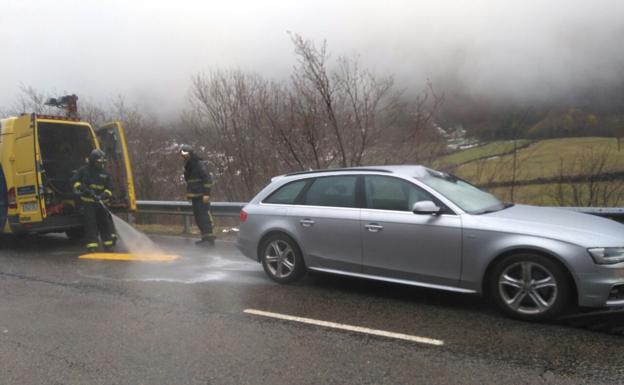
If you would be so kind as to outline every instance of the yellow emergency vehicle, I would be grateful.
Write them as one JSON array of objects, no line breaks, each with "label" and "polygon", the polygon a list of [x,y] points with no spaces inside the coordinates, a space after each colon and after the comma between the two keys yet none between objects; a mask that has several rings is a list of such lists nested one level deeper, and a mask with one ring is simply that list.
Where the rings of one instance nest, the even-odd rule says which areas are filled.
[{"label": "yellow emergency vehicle", "polygon": [[80,212],[79,201],[73,194],[71,180],[75,172],[81,167],[92,150],[100,147],[108,156],[107,168],[113,178],[113,196],[111,200],[111,209],[119,211],[136,211],[136,206],[134,185],[123,128],[120,122],[113,122],[94,129],[90,124],[77,118],[34,114],[24,114],[18,117],[11,117],[0,120],[0,232],[17,234],[30,233],[64,232],[71,238],[79,238],[84,234],[83,217]]}]

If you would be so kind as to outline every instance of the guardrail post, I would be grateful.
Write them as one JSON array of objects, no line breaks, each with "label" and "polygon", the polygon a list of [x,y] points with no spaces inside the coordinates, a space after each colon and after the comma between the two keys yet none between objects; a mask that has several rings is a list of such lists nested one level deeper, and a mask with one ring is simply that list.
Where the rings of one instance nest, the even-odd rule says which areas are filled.
[{"label": "guardrail post", "polygon": [[185,215],[183,216],[184,220],[184,228],[183,233],[186,234],[190,234],[191,232],[192,225],[191,216],[189,215]]}]

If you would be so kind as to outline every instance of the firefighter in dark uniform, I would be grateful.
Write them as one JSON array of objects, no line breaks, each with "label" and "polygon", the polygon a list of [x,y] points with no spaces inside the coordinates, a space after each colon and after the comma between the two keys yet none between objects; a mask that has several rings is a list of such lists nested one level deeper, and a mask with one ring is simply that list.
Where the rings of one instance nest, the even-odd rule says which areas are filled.
[{"label": "firefighter in dark uniform", "polygon": [[185,159],[184,172],[184,177],[187,184],[187,192],[186,197],[191,200],[195,221],[201,232],[201,239],[195,243],[200,244],[207,243],[205,244],[214,245],[215,236],[213,234],[213,223],[212,216],[210,212],[210,195],[212,183],[209,173],[204,168],[201,163],[202,159],[197,156],[190,145],[182,145],[180,148],[180,155]]},{"label": "firefighter in dark uniform", "polygon": [[84,212],[86,232],[86,249],[91,252],[97,250],[99,245],[98,240],[98,234],[101,239],[104,247],[107,251],[111,250],[114,244],[113,229],[112,222],[109,216],[109,212],[104,208],[100,202],[106,204],[110,199],[112,195],[112,188],[111,175],[103,168],[106,161],[105,153],[99,149],[95,149],[90,154],[88,158],[88,164],[80,168],[74,178],[74,191],[80,198]]}]

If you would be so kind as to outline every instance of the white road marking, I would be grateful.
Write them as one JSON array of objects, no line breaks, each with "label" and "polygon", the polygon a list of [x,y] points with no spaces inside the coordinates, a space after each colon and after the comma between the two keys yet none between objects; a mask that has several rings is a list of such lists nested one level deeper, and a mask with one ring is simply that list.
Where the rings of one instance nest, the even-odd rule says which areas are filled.
[{"label": "white road marking", "polygon": [[245,309],[243,313],[284,320],[291,321],[314,325],[342,330],[367,334],[397,339],[426,344],[438,346],[444,345],[444,341],[436,339],[386,331],[375,329],[338,323],[288,315],[252,309]]}]

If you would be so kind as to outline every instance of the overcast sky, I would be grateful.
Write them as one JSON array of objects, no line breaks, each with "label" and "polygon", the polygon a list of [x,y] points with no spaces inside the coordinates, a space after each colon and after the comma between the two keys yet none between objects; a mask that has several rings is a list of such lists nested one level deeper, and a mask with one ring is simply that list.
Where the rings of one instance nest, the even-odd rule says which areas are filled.
[{"label": "overcast sky", "polygon": [[420,87],[427,77],[441,84],[460,86],[471,93],[531,97],[565,94],[578,87],[613,83],[624,79],[624,0],[546,0],[540,1],[482,0],[376,1],[348,0],[197,1],[191,0],[0,0],[0,106],[10,105],[18,93],[20,84],[30,85],[41,91],[69,92],[94,101],[102,101],[123,94],[129,101],[146,105],[155,110],[170,112],[182,107],[192,73],[222,68],[236,68],[256,72],[274,79],[287,78],[295,61],[287,30],[320,42],[327,38],[330,51],[335,55],[359,53],[365,65],[381,74],[394,73],[402,84]]}]

